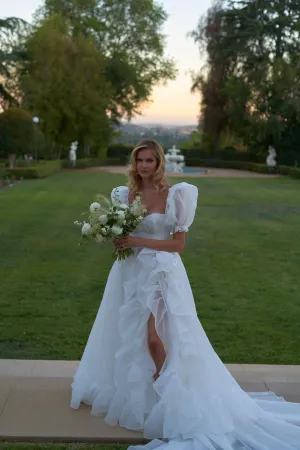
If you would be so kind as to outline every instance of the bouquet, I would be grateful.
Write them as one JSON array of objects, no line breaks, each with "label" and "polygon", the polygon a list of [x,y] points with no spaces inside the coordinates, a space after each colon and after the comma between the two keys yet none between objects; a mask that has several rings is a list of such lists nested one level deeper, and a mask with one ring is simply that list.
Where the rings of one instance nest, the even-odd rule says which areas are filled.
[{"label": "bouquet", "polygon": [[[118,194],[118,189],[116,189],[111,203],[106,197],[100,195],[96,196],[98,201],[91,204],[89,211],[88,221],[75,221],[74,225],[81,227],[82,240],[79,245],[88,241],[93,240],[99,243],[116,240],[127,235],[135,230],[141,223],[147,212],[143,206],[139,195],[136,196],[131,206],[120,202]],[[123,260],[134,253],[132,249],[119,250],[115,249],[113,257],[119,260]],[[100,202],[104,201],[105,206],[101,206]]]}]

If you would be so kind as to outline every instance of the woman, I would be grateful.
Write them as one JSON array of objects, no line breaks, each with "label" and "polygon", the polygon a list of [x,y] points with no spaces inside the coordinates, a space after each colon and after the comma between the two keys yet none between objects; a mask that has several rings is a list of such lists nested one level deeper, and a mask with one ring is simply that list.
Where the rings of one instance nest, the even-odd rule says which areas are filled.
[{"label": "woman", "polygon": [[118,249],[135,248],[135,255],[124,261],[115,263],[110,273],[100,308],[81,361],[74,379],[71,407],[78,408],[82,401],[92,406],[92,415],[105,414],[105,420],[108,424],[121,426],[135,430],[143,430],[145,438],[156,439],[147,445],[152,449],[164,445],[171,450],[180,444],[180,449],[219,450],[300,450],[300,405],[282,401],[274,393],[246,394],[239,386],[215,353],[198,319],[190,285],[179,254],[184,249],[185,235],[194,218],[198,192],[196,187],[185,183],[167,186],[164,174],[164,154],[160,145],[153,140],[145,140],[132,152],[129,173],[129,188],[122,186],[117,191],[122,203],[131,203],[138,191],[147,210],[147,215],[139,229],[130,236],[120,239],[115,244]]}]

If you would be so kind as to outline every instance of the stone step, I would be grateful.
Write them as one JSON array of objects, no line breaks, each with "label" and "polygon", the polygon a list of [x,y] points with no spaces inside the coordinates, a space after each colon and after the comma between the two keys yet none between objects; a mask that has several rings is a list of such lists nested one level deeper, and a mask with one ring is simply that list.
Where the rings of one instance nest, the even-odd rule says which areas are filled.
[{"label": "stone step", "polygon": [[[118,426],[112,427],[106,424],[102,417],[93,417],[90,413],[90,407],[83,405],[77,410],[73,410],[69,406],[71,394],[72,377],[78,363],[73,361],[36,361],[0,360],[0,439],[10,441],[30,441],[118,443],[137,444],[145,442],[142,433],[127,430]],[[300,366],[237,365],[226,365],[244,390],[248,392],[261,392],[270,390],[290,401],[300,402]]]}]

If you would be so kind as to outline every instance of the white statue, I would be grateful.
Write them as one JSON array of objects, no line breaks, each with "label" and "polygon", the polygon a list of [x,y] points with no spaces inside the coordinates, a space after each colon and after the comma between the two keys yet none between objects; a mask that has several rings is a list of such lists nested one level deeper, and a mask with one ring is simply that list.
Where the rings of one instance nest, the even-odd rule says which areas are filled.
[{"label": "white statue", "polygon": [[277,154],[275,149],[274,148],[270,146],[268,150],[269,153],[266,159],[266,163],[268,167],[275,167],[277,165],[276,158]]},{"label": "white statue", "polygon": [[182,173],[185,164],[184,161],[184,156],[180,154],[180,150],[175,147],[177,146],[173,145],[172,149],[168,150],[165,156],[166,164],[166,172],[169,172]]},{"label": "white statue", "polygon": [[73,167],[77,166],[76,165],[77,154],[76,156],[76,154],[78,146],[78,141],[76,141],[72,143],[71,146],[69,153],[69,158],[72,163]]}]

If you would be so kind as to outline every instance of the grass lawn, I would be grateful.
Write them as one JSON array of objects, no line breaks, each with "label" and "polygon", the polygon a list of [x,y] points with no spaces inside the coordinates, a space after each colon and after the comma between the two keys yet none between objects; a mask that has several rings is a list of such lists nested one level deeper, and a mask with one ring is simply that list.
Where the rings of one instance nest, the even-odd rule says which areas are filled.
[{"label": "grass lawn", "polygon": [[107,445],[93,444],[62,444],[56,443],[58,444],[50,443],[42,444],[34,443],[30,444],[20,443],[2,443],[0,440],[0,446],[1,450],[127,450],[129,445],[121,445],[111,444]]},{"label": "grass lawn", "polygon": [[[199,186],[199,205],[195,221],[187,237],[186,249],[182,256],[193,288],[198,314],[212,344],[225,363],[262,363],[299,364],[300,270],[300,181],[285,178],[279,179],[194,179],[189,181]],[[0,358],[43,359],[80,359],[100,302],[112,262],[110,246],[77,246],[80,231],[73,224],[98,193],[109,194],[113,186],[124,184],[125,176],[100,173],[63,172],[47,179],[27,181],[14,187],[0,190],[0,247],[1,251],[0,268]],[[63,449],[69,447],[49,447]]]}]

